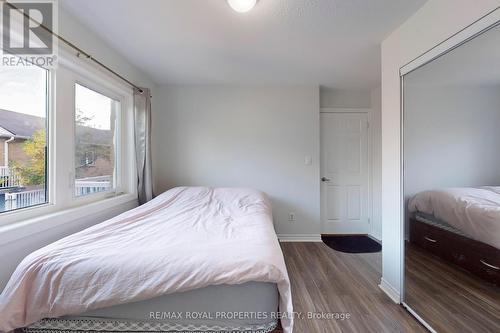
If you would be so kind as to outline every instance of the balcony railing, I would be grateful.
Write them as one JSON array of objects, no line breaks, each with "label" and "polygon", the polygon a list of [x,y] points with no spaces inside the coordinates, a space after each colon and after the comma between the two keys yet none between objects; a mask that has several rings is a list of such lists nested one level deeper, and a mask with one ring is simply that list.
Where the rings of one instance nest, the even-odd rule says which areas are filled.
[{"label": "balcony railing", "polygon": [[[0,181],[2,181],[0,189],[2,188],[8,192],[3,195],[5,196],[0,196],[0,200],[4,199],[4,203],[0,202],[0,211],[7,211],[42,204],[46,202],[46,198],[45,189],[40,189],[24,191],[19,191],[20,183],[18,178],[14,176],[13,172],[7,168],[1,166],[0,171]],[[101,177],[94,177],[75,180],[75,192],[76,196],[82,196],[88,194],[109,191],[111,188],[111,176],[105,176]],[[7,188],[19,188],[14,192],[9,193]]]},{"label": "balcony railing", "polygon": [[25,191],[21,192],[7,193],[5,195],[5,210],[12,210],[31,206],[40,204],[45,203],[45,189],[39,189],[37,190]]},{"label": "balcony railing", "polygon": [[101,176],[97,177],[93,177],[77,179],[75,182],[75,196],[81,196],[89,194],[94,193],[109,191],[111,188],[111,176]]},{"label": "balcony railing", "polygon": [[3,189],[17,187],[21,186],[20,177],[16,175],[14,171],[10,168],[5,166],[0,166],[0,189]]},{"label": "balcony railing", "polygon": [[9,167],[4,166],[0,166],[0,177],[10,176],[8,175],[10,175],[10,171]]}]

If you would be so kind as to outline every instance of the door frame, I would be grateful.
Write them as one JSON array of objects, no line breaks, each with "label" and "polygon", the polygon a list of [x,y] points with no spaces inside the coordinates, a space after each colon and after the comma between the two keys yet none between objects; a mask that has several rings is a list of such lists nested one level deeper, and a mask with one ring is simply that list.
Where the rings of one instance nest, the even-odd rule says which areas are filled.
[{"label": "door frame", "polygon": [[[373,152],[374,135],[373,126],[373,110],[370,108],[343,108],[325,107],[320,109],[320,122],[321,120],[321,114],[336,113],[362,113],[367,115],[369,127],[368,128],[368,143],[367,147],[368,153],[368,198],[369,206],[368,204],[369,235],[373,234],[374,230],[373,221]],[[320,216],[321,220],[320,227],[320,232],[323,236],[325,233],[324,223],[325,211],[322,185],[320,180]],[[324,176],[322,168],[323,164],[323,146],[321,129],[320,125],[320,177]]]}]

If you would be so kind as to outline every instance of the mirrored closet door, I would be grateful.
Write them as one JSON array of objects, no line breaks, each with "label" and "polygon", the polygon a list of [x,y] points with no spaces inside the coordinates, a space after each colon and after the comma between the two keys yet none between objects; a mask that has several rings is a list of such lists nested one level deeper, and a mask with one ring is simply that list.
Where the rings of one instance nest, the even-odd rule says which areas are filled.
[{"label": "mirrored closet door", "polygon": [[404,303],[437,332],[500,332],[500,25],[492,27],[457,47],[403,76],[403,186],[404,190],[405,246]]}]

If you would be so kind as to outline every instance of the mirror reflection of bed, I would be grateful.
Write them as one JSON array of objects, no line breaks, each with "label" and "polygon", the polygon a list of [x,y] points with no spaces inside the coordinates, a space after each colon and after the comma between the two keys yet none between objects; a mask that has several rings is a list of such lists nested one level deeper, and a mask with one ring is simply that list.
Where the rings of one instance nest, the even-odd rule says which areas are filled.
[{"label": "mirror reflection of bed", "polygon": [[404,154],[405,274],[404,283],[406,304],[437,332],[500,332],[500,43],[500,27],[497,26],[427,64],[404,76],[404,132],[403,136]]}]

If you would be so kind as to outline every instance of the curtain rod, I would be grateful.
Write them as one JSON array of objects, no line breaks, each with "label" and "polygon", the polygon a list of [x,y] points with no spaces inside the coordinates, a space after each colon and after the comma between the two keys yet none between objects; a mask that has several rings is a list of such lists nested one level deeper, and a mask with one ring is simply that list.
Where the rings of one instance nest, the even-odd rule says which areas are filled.
[{"label": "curtain rod", "polygon": [[1,2],[5,2],[9,7],[17,11],[27,18],[41,27],[46,31],[54,36],[67,45],[77,51],[76,57],[80,57],[82,55],[89,60],[93,62],[106,70],[140,92],[140,94],[144,92],[143,88],[136,85],[126,78],[104,64],[92,56],[92,55],[78,47],[78,46],[61,36],[34,19],[11,3],[5,0],[1,0]]}]

